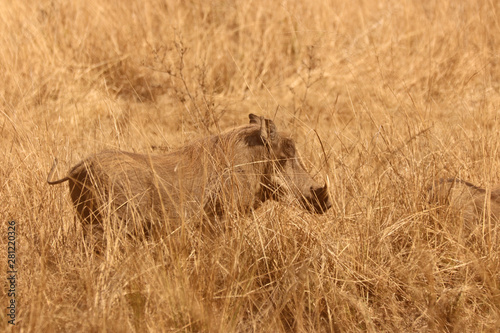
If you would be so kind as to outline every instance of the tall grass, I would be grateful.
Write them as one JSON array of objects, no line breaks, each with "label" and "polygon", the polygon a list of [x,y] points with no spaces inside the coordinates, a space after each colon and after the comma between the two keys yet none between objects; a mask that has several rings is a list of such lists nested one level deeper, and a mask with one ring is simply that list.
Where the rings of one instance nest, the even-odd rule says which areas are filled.
[{"label": "tall grass", "polygon": [[[315,1],[141,1],[5,1],[0,4],[0,123],[2,162],[0,168],[1,263],[7,263],[6,221],[16,219],[18,226],[18,310],[15,328],[8,324],[5,310],[0,312],[0,330],[36,332],[95,331],[311,332],[404,331],[492,332],[500,330],[500,238],[497,225],[481,220],[482,237],[469,238],[460,213],[429,203],[425,190],[434,179],[457,176],[489,189],[499,180],[499,120],[500,90],[498,4],[493,1]],[[86,250],[82,229],[69,200],[67,186],[49,187],[45,179],[55,156],[64,170],[88,155],[109,147],[140,152],[169,150],[193,139],[246,122],[248,112],[266,115],[293,134],[311,174],[328,180],[334,207],[324,216],[310,214],[296,207],[270,202],[248,216],[227,220],[228,227],[212,239],[189,233],[185,238],[136,241],[118,237],[122,246],[108,247],[102,256]],[[7,306],[7,291],[1,288],[0,306]]]}]

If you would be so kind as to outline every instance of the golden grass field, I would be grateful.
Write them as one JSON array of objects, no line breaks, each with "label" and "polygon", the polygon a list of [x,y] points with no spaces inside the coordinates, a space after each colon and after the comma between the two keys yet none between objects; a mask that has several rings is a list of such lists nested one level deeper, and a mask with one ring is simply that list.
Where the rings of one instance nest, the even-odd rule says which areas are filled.
[{"label": "golden grass field", "polygon": [[[437,178],[459,177],[488,189],[500,181],[500,116],[500,4],[495,1],[314,1],[193,1],[147,0],[143,1],[79,0],[25,1],[0,2],[0,133],[2,162],[0,168],[1,266],[4,283],[7,264],[7,221],[16,220],[16,326],[9,325],[6,308],[10,299],[4,286],[0,292],[0,332],[496,332],[500,330],[500,230],[488,217],[480,220],[477,234],[471,237],[460,213],[429,202],[426,189]],[[194,140],[247,122],[249,112],[267,116],[293,135],[306,165],[319,181],[328,180],[333,206],[325,215],[314,215],[291,205],[271,201],[250,215],[226,221],[228,227],[214,238],[193,234],[156,240],[129,241],[116,236],[102,255],[86,251],[82,230],[69,198],[67,185],[49,186],[45,180],[55,157],[59,160],[57,175],[62,177],[71,166],[92,153],[111,148],[146,153],[160,153]]]}]

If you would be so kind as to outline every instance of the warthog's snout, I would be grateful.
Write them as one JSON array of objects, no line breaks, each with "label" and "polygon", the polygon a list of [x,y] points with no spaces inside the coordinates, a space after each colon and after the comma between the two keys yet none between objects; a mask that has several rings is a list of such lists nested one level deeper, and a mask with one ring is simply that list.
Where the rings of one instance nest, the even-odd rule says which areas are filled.
[{"label": "warthog's snout", "polygon": [[310,189],[311,193],[310,205],[313,205],[311,210],[317,213],[321,214],[325,213],[329,209],[330,209],[332,205],[328,191],[326,183],[324,186],[314,187],[313,185]]},{"label": "warthog's snout", "polygon": [[314,185],[315,186],[310,186],[308,194],[304,195],[301,201],[302,206],[309,211],[314,213],[321,214],[325,213],[329,209],[330,209],[332,205],[328,191],[326,183],[324,186]]}]

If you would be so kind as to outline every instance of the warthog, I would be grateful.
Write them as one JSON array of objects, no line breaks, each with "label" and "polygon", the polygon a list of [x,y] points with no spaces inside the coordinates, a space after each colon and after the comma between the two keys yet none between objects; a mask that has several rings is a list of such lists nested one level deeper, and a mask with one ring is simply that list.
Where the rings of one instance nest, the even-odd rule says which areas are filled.
[{"label": "warthog", "polygon": [[500,187],[495,188],[489,193],[484,189],[476,186],[471,183],[456,178],[454,179],[442,179],[430,188],[431,195],[433,199],[441,204],[449,206],[456,211],[462,211],[467,229],[474,229],[474,224],[484,218],[491,218],[492,221],[498,221],[500,218]]},{"label": "warthog", "polygon": [[249,114],[250,123],[227,131],[219,135],[207,137],[165,154],[139,154],[121,151],[104,151],[89,157],[74,166],[64,178],[51,182],[57,159],[49,173],[47,181],[52,185],[68,181],[71,198],[81,220],[86,224],[94,225],[101,224],[105,216],[116,216],[123,220],[138,220],[149,225],[153,221],[178,220],[200,216],[205,220],[214,220],[226,214],[245,213],[268,199],[280,200],[289,193],[306,209],[315,213],[323,213],[331,207],[327,186],[318,184],[306,171],[297,153],[294,141],[277,130],[276,126],[272,120]]}]

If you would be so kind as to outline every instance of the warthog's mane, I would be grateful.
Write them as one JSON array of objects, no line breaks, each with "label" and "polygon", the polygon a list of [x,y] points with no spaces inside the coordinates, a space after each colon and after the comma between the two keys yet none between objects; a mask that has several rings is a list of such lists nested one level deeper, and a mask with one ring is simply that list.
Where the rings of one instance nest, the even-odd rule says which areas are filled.
[{"label": "warthog's mane", "polygon": [[[234,158],[233,162],[244,161],[248,162],[249,157],[247,148],[252,148],[253,155],[251,157],[252,162],[268,162],[276,157],[269,154],[269,150],[265,145],[263,139],[260,134],[260,126],[253,124],[248,124],[227,130],[221,133],[198,139],[188,143],[181,147],[172,150],[171,153],[181,154],[185,156],[195,156],[202,153],[207,153],[219,160],[222,156],[226,157],[230,156]],[[279,131],[277,139],[279,144],[284,141],[293,141],[288,133]]]}]

